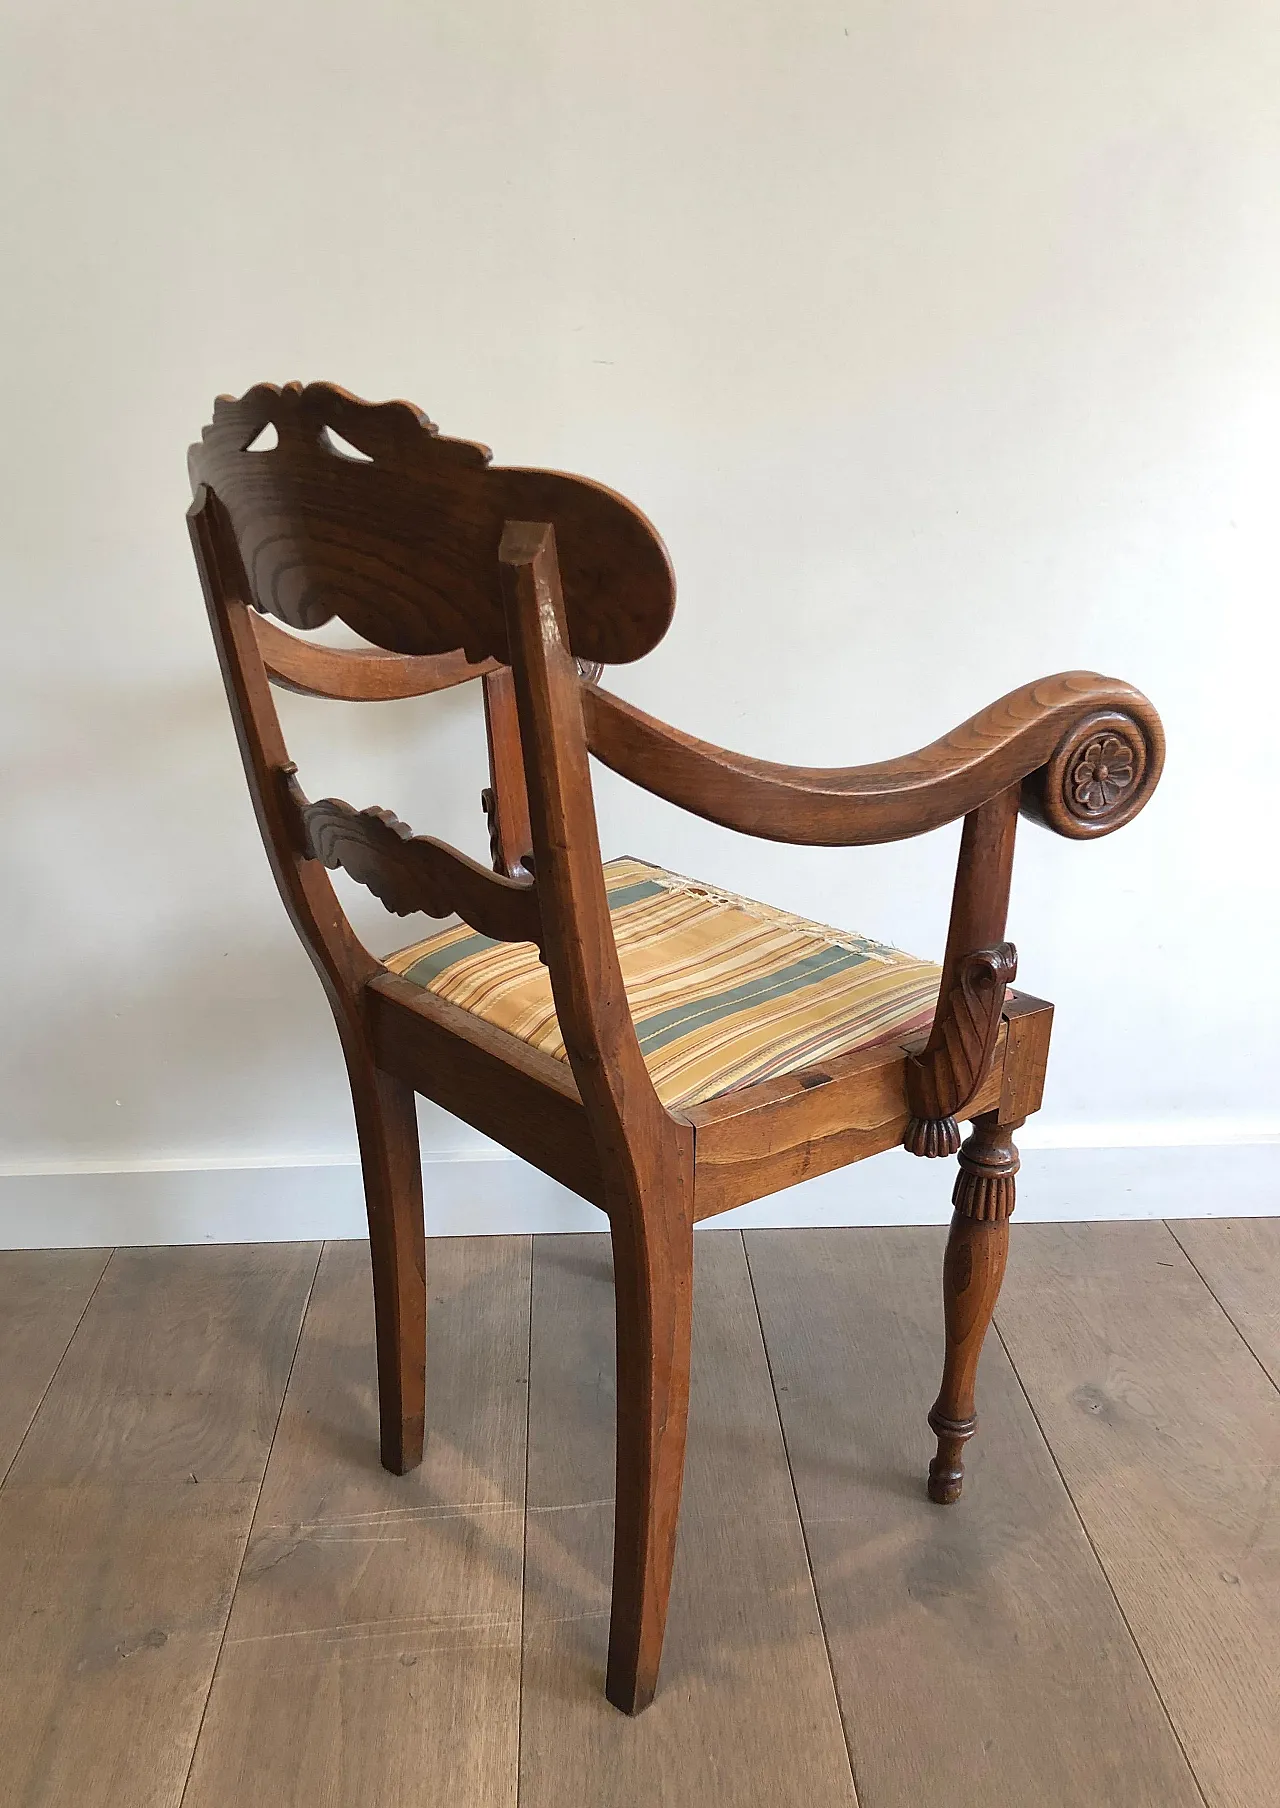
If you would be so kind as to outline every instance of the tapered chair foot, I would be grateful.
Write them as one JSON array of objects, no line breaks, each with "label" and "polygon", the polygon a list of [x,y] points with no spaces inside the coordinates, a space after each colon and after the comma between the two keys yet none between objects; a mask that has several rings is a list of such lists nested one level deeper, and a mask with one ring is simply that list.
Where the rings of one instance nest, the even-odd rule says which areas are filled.
[{"label": "tapered chair foot", "polygon": [[425,1415],[416,1419],[400,1420],[392,1426],[384,1424],[381,1429],[379,1458],[381,1466],[391,1474],[404,1476],[422,1464],[425,1447]]},{"label": "tapered chair foot", "polygon": [[628,1717],[635,1717],[645,1710],[652,1702],[656,1694],[657,1674],[643,1677],[635,1674],[625,1674],[626,1667],[624,1663],[621,1667],[624,1673],[616,1675],[612,1664],[607,1671],[605,1693],[610,1704]]},{"label": "tapered chair foot", "polygon": [[351,1042],[346,1048],[364,1179],[374,1292],[381,1464],[389,1472],[403,1476],[422,1462],[425,1434],[426,1298],[424,1216],[415,1095],[411,1087],[377,1068],[361,1043]]},{"label": "tapered chair foot", "polygon": [[1015,1204],[1015,1176],[1020,1162],[1011,1137],[1018,1124],[1000,1125],[994,1113],[977,1119],[959,1154],[960,1171],[953,1194],[954,1212],[944,1260],[943,1285],[946,1345],[940,1394],[929,1414],[929,1423],[939,1442],[929,1469],[928,1495],[936,1504],[949,1505],[960,1499],[964,1480],[963,1447],[977,1430],[975,1398],[978,1361],[999,1294],[1007,1260],[1009,1219]]},{"label": "tapered chair foot", "polygon": [[938,1439],[938,1450],[929,1467],[928,1484],[929,1498],[937,1505],[951,1504],[960,1498],[963,1486],[964,1472],[962,1458],[963,1445],[973,1436],[977,1426],[976,1415],[964,1421],[954,1421],[947,1418],[936,1405],[929,1413],[928,1422]]}]

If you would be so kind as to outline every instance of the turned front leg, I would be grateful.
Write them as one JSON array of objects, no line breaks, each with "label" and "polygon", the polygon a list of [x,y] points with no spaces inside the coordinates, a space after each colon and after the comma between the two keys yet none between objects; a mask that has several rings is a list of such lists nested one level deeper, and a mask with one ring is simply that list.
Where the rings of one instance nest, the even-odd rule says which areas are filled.
[{"label": "turned front leg", "polygon": [[938,1439],[937,1453],[929,1468],[928,1493],[935,1503],[947,1504],[959,1499],[963,1484],[962,1447],[976,1430],[975,1389],[979,1357],[1000,1290],[1007,1260],[1008,1222],[1015,1205],[1015,1178],[1020,1162],[1012,1138],[1021,1121],[1005,1125],[993,1113],[977,1118],[959,1153],[960,1170],[953,1194],[954,1212],[944,1262],[945,1359],[941,1390],[928,1419]]}]

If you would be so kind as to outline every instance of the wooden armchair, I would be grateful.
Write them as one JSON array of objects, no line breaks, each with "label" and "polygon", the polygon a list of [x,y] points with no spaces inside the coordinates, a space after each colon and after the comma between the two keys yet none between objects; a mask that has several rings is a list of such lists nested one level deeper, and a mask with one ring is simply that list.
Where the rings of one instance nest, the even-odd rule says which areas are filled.
[{"label": "wooden armchair", "polygon": [[[1003,1275],[1018,1159],[1012,1133],[1040,1104],[1053,1008],[1009,989],[1017,959],[1003,932],[1018,814],[1079,840],[1116,830],[1147,802],[1163,765],[1162,725],[1149,702],[1126,683],[1075,671],[1014,691],[930,746],[894,761],[830,770],[782,766],[728,752],[676,731],[598,687],[600,667],[639,659],[663,637],[674,608],[673,578],[658,534],[626,500],[577,476],[493,467],[484,447],[444,438],[408,403],[368,404],[326,384],[221,397],[192,457],[191,534],[251,793],[281,896],[329,994],[350,1077],[365,1181],[375,1291],[382,1462],[399,1473],[420,1462],[424,1432],[424,1233],[414,1094],[420,1091],[605,1210],[611,1227],[617,1306],[617,1494],[607,1697],[628,1714],[654,1695],[669,1596],[686,1438],[694,1222],[882,1150],[960,1157],[943,1279],[946,1349],[928,1493],[940,1503],[960,1496],[963,1443],[975,1432],[975,1368]],[[587,756],[710,821],[778,842],[846,846],[902,839],[965,818],[942,967],[628,859],[602,865]],[[492,872],[380,810],[307,799],[287,752],[268,686],[369,701],[420,695],[475,678],[483,680],[490,748]],[[462,920],[383,962],[353,934],[325,872],[341,866],[394,912]],[[336,615],[370,644],[342,651],[301,638]]]}]

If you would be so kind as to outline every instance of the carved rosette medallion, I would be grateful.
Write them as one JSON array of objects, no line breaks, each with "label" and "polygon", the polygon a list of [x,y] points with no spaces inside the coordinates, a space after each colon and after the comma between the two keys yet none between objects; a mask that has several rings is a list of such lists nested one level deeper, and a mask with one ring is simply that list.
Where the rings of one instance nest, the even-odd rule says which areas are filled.
[{"label": "carved rosette medallion", "polygon": [[1068,775],[1069,804],[1077,813],[1090,818],[1114,808],[1133,784],[1137,767],[1133,748],[1126,740],[1113,733],[1105,733],[1092,738],[1078,755]]},{"label": "carved rosette medallion", "polygon": [[1135,816],[1145,803],[1159,775],[1159,750],[1152,748],[1142,722],[1120,711],[1109,710],[1092,713],[1073,726],[1046,765],[1024,783],[1023,809],[1060,834],[1075,839],[1088,838],[1112,832]]}]

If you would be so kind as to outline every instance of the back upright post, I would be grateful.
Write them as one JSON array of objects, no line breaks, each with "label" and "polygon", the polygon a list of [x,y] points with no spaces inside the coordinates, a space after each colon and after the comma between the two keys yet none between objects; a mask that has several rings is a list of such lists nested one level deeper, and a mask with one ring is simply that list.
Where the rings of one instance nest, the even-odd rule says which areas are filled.
[{"label": "back upright post", "polygon": [[244,767],[264,843],[281,897],[324,985],[336,1023],[350,1082],[364,1180],[374,1287],[381,1460],[393,1473],[403,1473],[420,1463],[424,1443],[426,1282],[422,1186],[414,1090],[379,1067],[373,1057],[365,1005],[365,985],[381,968],[353,933],[322,865],[300,848],[288,802],[292,771],[248,604],[240,561],[226,534],[215,497],[202,486],[188,514],[189,528]]},{"label": "back upright post", "polygon": [[606,1691],[612,1704],[631,1715],[646,1707],[655,1693],[666,1621],[682,1483],[688,1409],[693,1257],[693,1133],[666,1112],[655,1094],[631,1019],[609,915],[591,788],[578,673],[567,638],[552,526],[508,521],[500,547],[509,645],[523,743],[538,888],[543,902],[546,954],[555,1003],[570,1062],[590,1120],[605,1175],[614,1264],[617,1337],[616,1493],[613,1592]]}]

